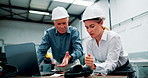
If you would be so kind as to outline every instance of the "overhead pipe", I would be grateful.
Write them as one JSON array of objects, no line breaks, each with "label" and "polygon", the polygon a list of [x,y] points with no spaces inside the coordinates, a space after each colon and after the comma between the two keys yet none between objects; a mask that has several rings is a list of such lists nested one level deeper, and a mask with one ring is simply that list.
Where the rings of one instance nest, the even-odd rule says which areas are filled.
[{"label": "overhead pipe", "polygon": [[[44,12],[52,13],[52,11],[40,10],[41,9],[29,8],[17,6],[13,6],[15,5],[11,6],[4,4],[0,4],[0,7],[12,8],[16,9],[25,10],[31,10]],[[79,19],[82,17],[80,15],[68,14],[72,17],[75,17]]]},{"label": "overhead pipe", "polygon": [[110,30],[112,30],[112,26],[111,19],[111,9],[110,4],[110,0],[108,0],[108,6],[109,14],[109,18]]}]

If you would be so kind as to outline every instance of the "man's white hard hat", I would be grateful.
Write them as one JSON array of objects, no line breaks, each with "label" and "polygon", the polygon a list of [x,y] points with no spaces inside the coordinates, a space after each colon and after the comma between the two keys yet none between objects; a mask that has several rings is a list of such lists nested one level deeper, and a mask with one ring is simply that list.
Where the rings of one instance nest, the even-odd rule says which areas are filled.
[{"label": "man's white hard hat", "polygon": [[53,9],[52,14],[52,20],[55,20],[64,18],[69,17],[69,16],[65,8],[61,7],[55,7],[57,8]]},{"label": "man's white hard hat", "polygon": [[91,5],[93,6],[88,6],[85,10],[82,16],[82,21],[95,18],[100,18],[104,20],[105,18],[105,17],[102,10],[99,6],[95,5]]}]

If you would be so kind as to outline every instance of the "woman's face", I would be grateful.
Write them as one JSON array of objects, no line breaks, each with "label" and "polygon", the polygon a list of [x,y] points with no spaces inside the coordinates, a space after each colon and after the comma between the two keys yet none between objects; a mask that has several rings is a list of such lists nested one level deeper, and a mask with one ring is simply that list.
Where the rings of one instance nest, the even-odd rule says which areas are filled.
[{"label": "woman's face", "polygon": [[88,20],[84,22],[85,24],[85,28],[86,26],[87,31],[91,37],[95,39],[99,36],[102,31],[102,23],[98,23],[97,21],[93,20]]}]

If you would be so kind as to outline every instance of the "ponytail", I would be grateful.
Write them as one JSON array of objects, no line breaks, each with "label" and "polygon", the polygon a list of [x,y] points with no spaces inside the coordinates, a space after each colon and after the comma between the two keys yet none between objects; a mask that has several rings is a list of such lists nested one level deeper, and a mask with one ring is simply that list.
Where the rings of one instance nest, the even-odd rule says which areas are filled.
[{"label": "ponytail", "polygon": [[102,26],[103,30],[105,30],[105,29],[109,31],[110,31],[110,29],[104,26]]}]

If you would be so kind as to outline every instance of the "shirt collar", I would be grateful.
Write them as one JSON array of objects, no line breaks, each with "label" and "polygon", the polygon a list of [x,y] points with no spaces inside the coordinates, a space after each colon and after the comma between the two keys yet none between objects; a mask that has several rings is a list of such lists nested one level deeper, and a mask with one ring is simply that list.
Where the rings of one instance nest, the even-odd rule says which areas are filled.
[{"label": "shirt collar", "polygon": [[[70,34],[71,33],[69,29],[69,26],[68,25],[68,30],[65,32]],[[56,34],[60,34],[57,30],[57,28],[55,32]]]},{"label": "shirt collar", "polygon": [[107,30],[104,30],[101,40],[106,40],[107,38]]}]

